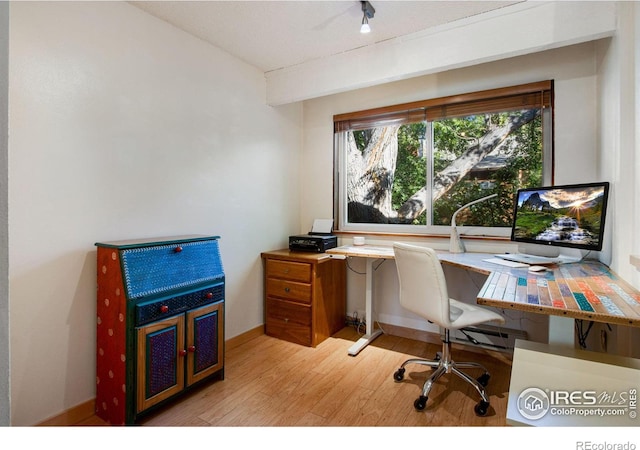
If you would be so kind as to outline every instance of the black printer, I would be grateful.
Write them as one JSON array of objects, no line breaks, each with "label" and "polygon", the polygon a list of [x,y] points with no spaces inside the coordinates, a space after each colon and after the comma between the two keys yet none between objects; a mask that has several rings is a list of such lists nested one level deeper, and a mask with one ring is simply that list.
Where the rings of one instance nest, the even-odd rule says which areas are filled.
[{"label": "black printer", "polygon": [[318,234],[308,233],[310,234],[303,235],[289,236],[289,249],[292,251],[298,251],[322,253],[329,249],[337,247],[337,236],[329,234]]}]

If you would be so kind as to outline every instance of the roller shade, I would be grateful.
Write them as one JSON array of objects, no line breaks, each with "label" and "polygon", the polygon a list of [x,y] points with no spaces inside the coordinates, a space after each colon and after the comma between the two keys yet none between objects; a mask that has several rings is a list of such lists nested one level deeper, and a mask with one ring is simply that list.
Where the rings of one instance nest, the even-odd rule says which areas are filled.
[{"label": "roller shade", "polygon": [[526,109],[551,107],[553,103],[553,80],[472,93],[427,100],[343,114],[334,116],[334,133],[352,131],[392,125],[400,125],[427,120],[431,121],[446,118],[466,116],[476,114]]}]

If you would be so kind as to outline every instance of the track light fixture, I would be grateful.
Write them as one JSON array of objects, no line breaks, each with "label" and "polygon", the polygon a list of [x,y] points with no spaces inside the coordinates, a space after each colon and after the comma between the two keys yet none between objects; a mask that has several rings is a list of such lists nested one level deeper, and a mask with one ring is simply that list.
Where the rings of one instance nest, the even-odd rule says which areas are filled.
[{"label": "track light fixture", "polygon": [[371,29],[368,22],[368,19],[373,18],[375,13],[375,10],[371,4],[367,1],[361,1],[363,16],[360,32],[364,34],[365,33],[370,33]]}]

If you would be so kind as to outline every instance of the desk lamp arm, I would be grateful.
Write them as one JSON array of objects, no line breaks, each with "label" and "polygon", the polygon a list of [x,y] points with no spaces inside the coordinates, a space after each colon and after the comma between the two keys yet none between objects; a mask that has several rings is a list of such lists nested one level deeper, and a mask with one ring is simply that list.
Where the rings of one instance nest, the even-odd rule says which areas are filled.
[{"label": "desk lamp arm", "polygon": [[477,203],[493,198],[497,196],[497,194],[494,194],[481,198],[471,202],[464,205],[454,212],[451,221],[450,251],[452,253],[465,253],[464,243],[460,240],[457,230],[456,223],[456,217],[458,213],[464,209],[469,207]]}]

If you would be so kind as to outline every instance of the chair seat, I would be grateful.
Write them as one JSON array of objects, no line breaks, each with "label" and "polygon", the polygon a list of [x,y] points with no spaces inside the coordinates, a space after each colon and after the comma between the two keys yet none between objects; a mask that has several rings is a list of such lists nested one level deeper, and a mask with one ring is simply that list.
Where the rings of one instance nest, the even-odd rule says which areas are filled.
[{"label": "chair seat", "polygon": [[469,326],[476,325],[485,322],[494,321],[502,324],[506,321],[502,316],[486,308],[458,301],[454,299],[450,299],[450,319],[452,323],[449,327],[450,329],[455,330]]}]

